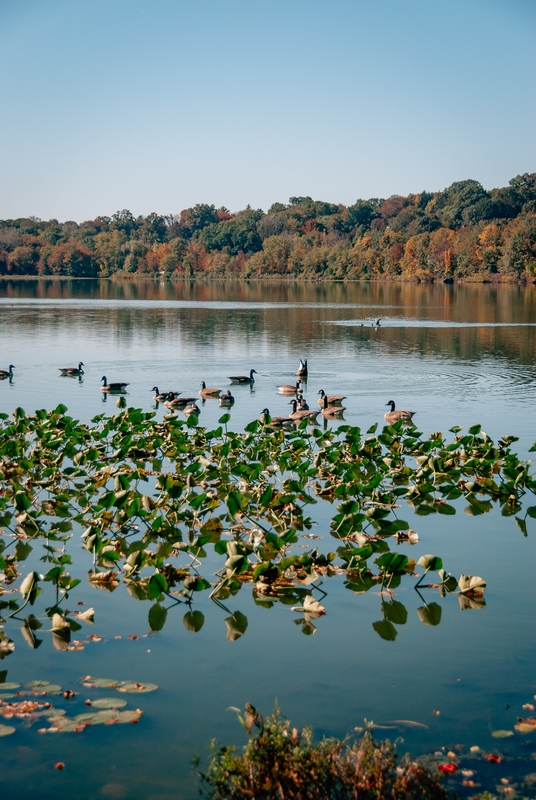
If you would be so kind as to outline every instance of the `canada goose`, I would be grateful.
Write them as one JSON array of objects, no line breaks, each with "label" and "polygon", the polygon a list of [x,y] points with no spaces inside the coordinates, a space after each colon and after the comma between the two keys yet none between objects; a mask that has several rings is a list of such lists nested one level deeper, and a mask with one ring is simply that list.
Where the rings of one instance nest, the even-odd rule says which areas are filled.
[{"label": "canada goose", "polygon": [[125,387],[129,385],[129,383],[123,382],[117,382],[107,383],[107,379],[105,375],[101,379],[103,384],[101,388],[101,392],[121,392],[125,391]]},{"label": "canada goose", "polygon": [[228,389],[226,392],[222,392],[219,397],[219,402],[220,406],[230,406],[234,404],[235,400],[230,391]]},{"label": "canada goose", "polygon": [[183,412],[186,416],[193,414],[199,415],[200,414],[200,410],[195,401],[188,403],[182,410]]},{"label": "canada goose", "polygon": [[164,404],[168,408],[183,408],[191,404],[196,402],[196,398],[192,397],[179,397],[180,393],[169,392],[167,398]]},{"label": "canada goose", "polygon": [[14,365],[10,364],[8,370],[0,370],[0,379],[11,378],[13,377],[13,373]]},{"label": "canada goose", "polygon": [[299,406],[299,410],[310,410],[308,404],[306,400],[302,394],[298,394],[297,398]]},{"label": "canada goose", "polygon": [[333,405],[329,404],[328,400],[329,400],[328,396],[324,395],[323,400],[323,407],[321,408],[321,412],[324,417],[332,417],[337,416],[342,414],[345,409],[342,405]]},{"label": "canada goose", "polygon": [[322,388],[318,393],[320,396],[318,400],[318,404],[322,407],[324,407],[324,399],[327,397],[328,405],[331,406],[342,406],[342,402],[347,396],[328,396]]},{"label": "canada goose", "polygon": [[302,381],[298,380],[295,384],[280,385],[277,387],[279,392],[282,394],[297,394],[300,390],[302,385]]},{"label": "canada goose", "polygon": [[256,381],[253,376],[253,373],[257,374],[257,370],[251,368],[249,377],[244,375],[236,376],[229,376],[229,380],[234,384],[252,384]]},{"label": "canada goose", "polygon": [[205,381],[202,381],[200,385],[201,385],[201,389],[198,394],[203,398],[218,398],[220,394],[221,390],[216,388],[207,388]]},{"label": "canada goose", "polygon": [[173,392],[160,392],[157,386],[153,386],[151,390],[155,392],[153,399],[157,402],[162,402],[169,398],[169,395],[175,396],[179,393]]},{"label": "canada goose", "polygon": [[81,368],[84,366],[83,362],[79,362],[78,367],[60,368],[59,369],[63,377],[64,376],[78,376],[84,374],[84,370]]},{"label": "canada goose", "polygon": [[261,413],[260,418],[260,423],[268,425],[272,427],[280,427],[284,425],[293,425],[294,420],[289,417],[271,417],[268,408],[264,408]]},{"label": "canada goose", "polygon": [[293,406],[293,410],[289,415],[290,418],[296,421],[300,421],[303,419],[310,419],[314,422],[319,412],[315,411],[307,410],[297,410],[297,400],[292,399],[289,404]]},{"label": "canada goose", "polygon": [[384,415],[384,418],[389,424],[397,422],[401,420],[411,421],[412,417],[416,412],[404,410],[395,411],[395,403],[392,399],[385,405],[391,406],[391,410]]},{"label": "canada goose", "polygon": [[300,358],[300,364],[297,371],[294,375],[301,377],[306,377],[308,376],[308,372],[307,359],[305,359],[305,361]]}]

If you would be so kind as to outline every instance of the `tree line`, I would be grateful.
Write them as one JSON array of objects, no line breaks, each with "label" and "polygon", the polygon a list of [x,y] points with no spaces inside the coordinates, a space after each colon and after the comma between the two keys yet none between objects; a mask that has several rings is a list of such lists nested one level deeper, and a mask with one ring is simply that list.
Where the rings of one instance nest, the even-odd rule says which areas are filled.
[{"label": "tree line", "polygon": [[207,204],[198,204],[175,215],[136,216],[126,210],[80,223],[28,218],[0,220],[0,275],[21,275],[86,277],[159,276],[193,278],[200,276],[244,278],[281,277],[301,279],[382,279],[439,280],[463,279],[536,281],[536,173],[525,173],[510,180],[508,186],[487,191],[475,180],[458,181],[442,191],[359,200],[349,206],[314,200],[306,196],[291,197],[288,203],[274,203],[267,212],[249,207],[236,213]]}]

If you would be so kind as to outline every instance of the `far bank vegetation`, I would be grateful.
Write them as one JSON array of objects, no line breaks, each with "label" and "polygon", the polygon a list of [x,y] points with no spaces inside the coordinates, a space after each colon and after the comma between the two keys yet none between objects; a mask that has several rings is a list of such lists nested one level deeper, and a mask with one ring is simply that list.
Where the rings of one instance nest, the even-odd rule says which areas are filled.
[{"label": "far bank vegetation", "polygon": [[203,203],[168,216],[153,213],[135,218],[128,209],[81,223],[31,218],[0,220],[0,276],[126,277],[213,278],[284,278],[314,280],[419,280],[536,281],[536,173],[515,176],[506,187],[486,191],[475,179],[456,182],[443,191],[358,200],[351,206],[314,200],[309,197],[291,197],[288,203],[274,203],[266,212],[249,207],[235,213]]}]

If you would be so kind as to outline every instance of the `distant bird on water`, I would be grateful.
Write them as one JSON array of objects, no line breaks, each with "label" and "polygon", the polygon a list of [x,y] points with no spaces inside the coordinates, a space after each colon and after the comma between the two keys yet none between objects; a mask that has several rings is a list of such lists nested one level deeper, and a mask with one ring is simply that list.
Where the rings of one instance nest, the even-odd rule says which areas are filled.
[{"label": "distant bird on water", "polygon": [[79,376],[84,374],[84,370],[81,368],[84,366],[83,362],[79,362],[78,367],[59,368],[60,372],[61,372],[62,376]]},{"label": "distant bird on water", "polygon": [[296,394],[300,392],[301,387],[302,383],[301,380],[297,380],[295,384],[280,385],[277,387],[279,392],[282,394]]},{"label": "distant bird on water", "polygon": [[321,412],[324,417],[333,417],[341,415],[345,410],[342,405],[329,405],[328,400],[329,400],[328,396],[324,395],[323,400],[323,405],[321,409]]},{"label": "distant bird on water", "polygon": [[201,390],[200,388],[199,395],[204,399],[209,398],[218,399],[221,390],[216,388],[207,388],[205,381],[202,381],[200,385],[201,385]]},{"label": "distant bird on water", "polygon": [[251,369],[250,372],[249,377],[244,375],[234,376],[229,376],[229,380],[234,384],[253,384],[255,381],[253,374],[258,372],[254,369]]},{"label": "distant bird on water", "polygon": [[234,404],[235,400],[230,391],[228,389],[226,392],[222,392],[219,397],[219,406],[230,406]]},{"label": "distant bird on water", "polygon": [[296,400],[291,400],[290,405],[294,406],[292,411],[288,416],[295,421],[300,421],[304,419],[309,419],[314,422],[319,411],[303,410],[298,410],[298,404]]},{"label": "distant bird on water", "polygon": [[13,373],[14,365],[10,364],[8,370],[0,370],[0,379],[12,378],[13,377]]},{"label": "distant bird on water", "polygon": [[296,376],[301,377],[307,377],[308,375],[308,370],[307,359],[303,360],[300,357],[300,363],[298,369],[295,374]]},{"label": "distant bird on water", "polygon": [[327,396],[328,406],[342,406],[342,402],[347,396],[328,396],[323,389],[320,389],[318,393],[320,396],[318,400],[318,403],[323,409],[324,405],[324,400]]},{"label": "distant bird on water", "polygon": [[105,375],[101,379],[102,383],[101,390],[103,392],[121,392],[125,391],[125,387],[130,384],[127,382],[114,382],[108,383]]},{"label": "distant bird on water", "polygon": [[285,425],[289,425],[293,424],[294,420],[289,417],[271,417],[268,408],[264,408],[261,413],[260,418],[260,423],[268,425],[272,427],[281,427]]},{"label": "distant bird on water", "polygon": [[395,403],[392,399],[385,405],[391,406],[391,410],[384,415],[384,419],[389,423],[394,423],[403,420],[410,421],[416,412],[412,411],[402,410],[395,411]]}]

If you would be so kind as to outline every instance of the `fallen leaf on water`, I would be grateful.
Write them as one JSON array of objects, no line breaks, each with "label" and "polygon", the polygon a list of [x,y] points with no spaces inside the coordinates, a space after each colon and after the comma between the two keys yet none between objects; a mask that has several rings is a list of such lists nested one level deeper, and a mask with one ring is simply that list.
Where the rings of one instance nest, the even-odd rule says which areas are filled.
[{"label": "fallen leaf on water", "polygon": [[81,606],[85,605],[85,602],[84,601],[80,601],[80,599],[77,603],[77,605],[83,605]]},{"label": "fallen leaf on water", "polygon": [[439,764],[438,766],[438,770],[443,773],[447,774],[451,774],[456,772],[458,769],[457,765],[451,762],[447,762],[449,763]]},{"label": "fallen leaf on water", "polygon": [[505,784],[505,785],[509,784],[509,780],[506,778],[501,778],[501,783]]},{"label": "fallen leaf on water", "polygon": [[526,710],[530,710],[533,711],[535,707],[534,705],[529,703],[524,703],[526,704],[523,704],[522,708]]},{"label": "fallen leaf on water", "polygon": [[134,634],[135,635],[128,635],[128,639],[131,640],[137,640],[138,638],[138,636]]},{"label": "fallen leaf on water", "polygon": [[98,642],[102,640],[102,637],[95,634],[89,634],[87,638],[93,641]]},{"label": "fallen leaf on water", "polygon": [[480,751],[480,747],[475,745],[470,747],[470,752],[475,753]]},{"label": "fallen leaf on water", "polygon": [[462,781],[462,785],[472,787],[476,786],[476,784],[473,780],[469,779]]},{"label": "fallen leaf on water", "polygon": [[483,756],[488,762],[493,763],[499,763],[502,761],[502,757],[495,754],[483,754]]},{"label": "fallen leaf on water", "polygon": [[70,699],[76,696],[75,695],[74,691],[70,690],[65,690],[63,693],[64,698],[69,699]]},{"label": "fallen leaf on water", "polygon": [[437,716],[439,716],[441,714],[440,710],[433,710],[433,714]]},{"label": "fallen leaf on water", "polygon": [[536,732],[536,728],[535,725],[525,721],[522,721],[514,725],[515,730],[521,733],[532,733]]},{"label": "fallen leaf on water", "polygon": [[471,777],[474,775],[474,771],[473,770],[469,770],[466,769],[462,770],[462,775],[467,778],[470,777]]},{"label": "fallen leaf on water", "polygon": [[63,770],[65,766],[64,762],[57,762],[54,766],[54,768],[59,770]]},{"label": "fallen leaf on water", "polygon": [[456,753],[452,751],[447,752],[447,754],[448,757],[453,759],[457,757]]},{"label": "fallen leaf on water", "polygon": [[113,638],[117,640],[122,639],[122,637],[123,636],[118,635]]}]

